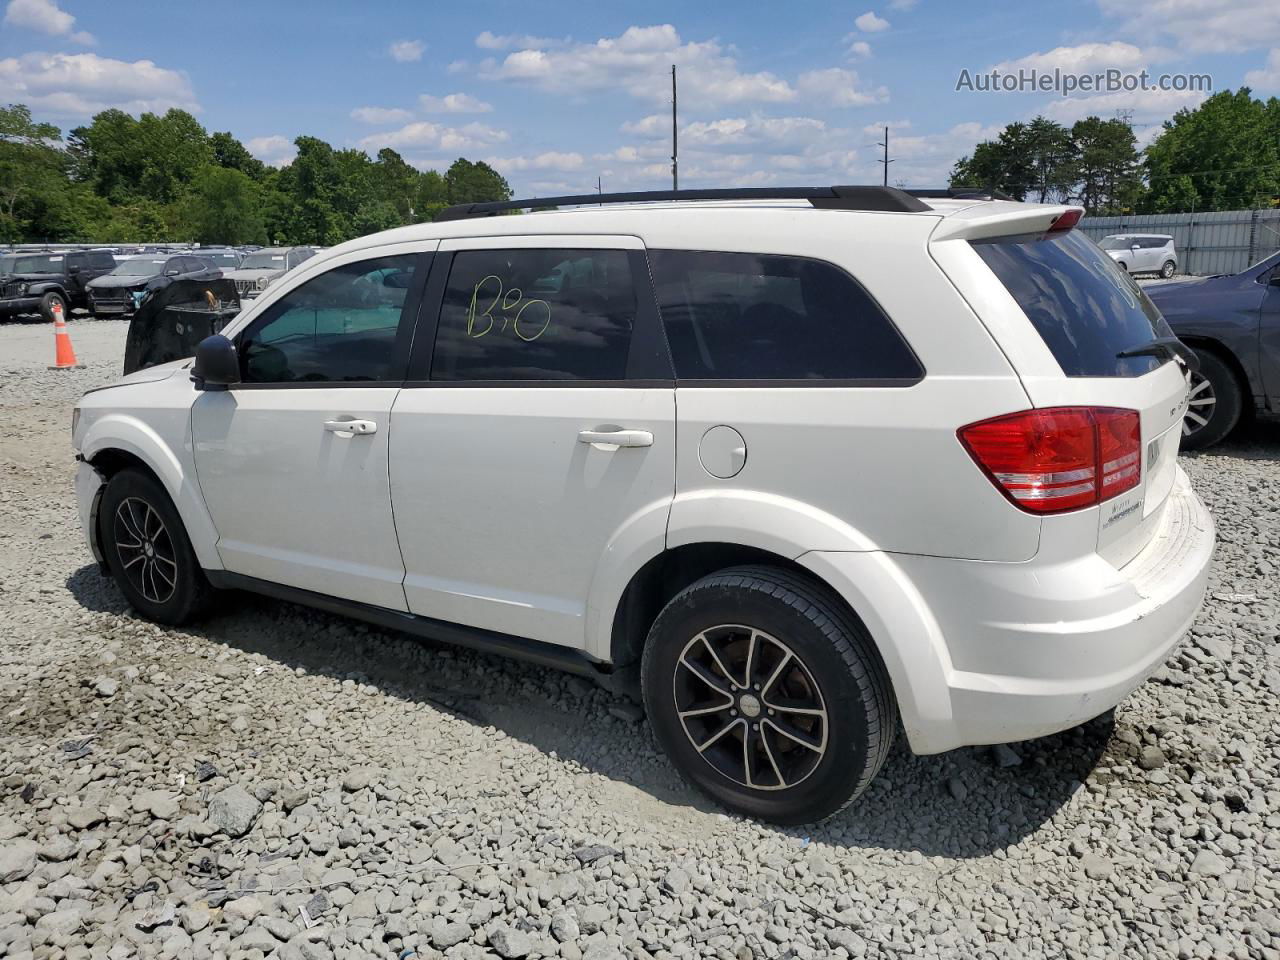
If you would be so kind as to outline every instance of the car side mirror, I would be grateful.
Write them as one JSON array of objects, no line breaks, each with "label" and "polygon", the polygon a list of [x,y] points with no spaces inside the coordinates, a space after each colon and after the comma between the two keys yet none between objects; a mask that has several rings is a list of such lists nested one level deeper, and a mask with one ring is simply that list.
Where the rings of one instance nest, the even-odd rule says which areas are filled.
[{"label": "car side mirror", "polygon": [[1137,243],[1133,243],[1130,248],[1132,251],[1136,251],[1140,249],[1141,249],[1139,244]]},{"label": "car side mirror", "polygon": [[178,276],[180,271],[176,268],[172,268],[164,271],[164,276],[169,277],[173,277]]},{"label": "car side mirror", "polygon": [[77,265],[70,265],[68,268],[68,273],[72,275],[77,274],[81,272],[81,267]]},{"label": "car side mirror", "polygon": [[191,379],[198,390],[225,390],[231,385],[241,381],[240,369],[237,351],[234,342],[220,334],[214,334],[201,341],[196,348],[195,360],[191,372]]}]

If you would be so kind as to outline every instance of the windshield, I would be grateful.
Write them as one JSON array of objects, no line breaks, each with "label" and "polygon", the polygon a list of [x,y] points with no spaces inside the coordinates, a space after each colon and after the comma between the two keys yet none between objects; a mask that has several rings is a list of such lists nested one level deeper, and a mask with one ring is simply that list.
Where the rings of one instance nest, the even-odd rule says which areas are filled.
[{"label": "windshield", "polygon": [[1068,377],[1138,377],[1159,367],[1166,359],[1147,356],[1120,358],[1116,354],[1146,344],[1156,337],[1169,337],[1173,334],[1156,307],[1133,279],[1081,232],[1073,231],[997,238],[972,242],[973,248],[1016,300]]},{"label": "windshield", "polygon": [[248,255],[240,265],[242,269],[264,269],[282,270],[286,269],[285,253],[278,253],[262,252]]},{"label": "windshield", "polygon": [[1132,244],[1131,238],[1120,236],[1104,237],[1100,242],[1100,245],[1103,250],[1110,250],[1129,249]]},{"label": "windshield", "polygon": [[240,256],[231,252],[212,252],[210,253],[198,253],[197,255],[202,259],[210,261],[216,265],[220,265],[230,264],[235,265],[240,263]]},{"label": "windshield", "polygon": [[60,273],[63,268],[64,257],[60,255],[42,255],[36,256],[15,257],[14,273]]},{"label": "windshield", "polygon": [[0,275],[12,273],[16,259],[15,257],[10,256],[8,257],[0,257]]},{"label": "windshield", "polygon": [[162,259],[141,258],[121,262],[111,273],[112,275],[125,276],[152,276],[162,273],[166,261]]}]

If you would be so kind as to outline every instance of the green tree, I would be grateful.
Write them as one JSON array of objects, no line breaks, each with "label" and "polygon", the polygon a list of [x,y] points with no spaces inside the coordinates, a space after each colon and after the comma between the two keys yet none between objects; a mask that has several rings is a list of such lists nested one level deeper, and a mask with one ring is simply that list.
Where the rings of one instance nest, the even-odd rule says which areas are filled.
[{"label": "green tree", "polygon": [[14,242],[47,232],[50,227],[40,222],[69,186],[65,172],[65,157],[58,147],[61,143],[61,131],[51,124],[34,122],[26,105],[11,104],[0,108],[0,241]]},{"label": "green tree", "polygon": [[1024,200],[1037,181],[1031,133],[1028,125],[1018,122],[1007,124],[995,141],[984,141],[976,146],[972,155],[964,157],[956,163],[951,175],[951,186],[958,186],[1000,190],[1019,200]]},{"label": "green tree", "polygon": [[1075,195],[1090,214],[1109,215],[1132,210],[1142,191],[1139,161],[1135,138],[1129,125],[1118,119],[1104,120],[1092,115],[1077,122],[1072,126],[1071,135],[1076,147],[1079,179]]},{"label": "green tree", "polygon": [[266,231],[259,209],[259,193],[257,185],[248,175],[238,169],[209,165],[198,171],[182,204],[182,227],[188,235],[184,237],[206,244],[223,244],[266,243]]},{"label": "green tree", "polygon": [[1146,149],[1146,166],[1149,188],[1142,202],[1143,211],[1155,213],[1195,210],[1225,210],[1270,203],[1280,192],[1280,101],[1273,97],[1266,102],[1253,98],[1248,87],[1233,91],[1220,91],[1194,109],[1182,109],[1163,125],[1163,131]]},{"label": "green tree", "polygon": [[266,173],[266,165],[255,157],[229,132],[215,132],[209,136],[209,143],[213,156],[213,162],[221,167],[238,170],[257,181],[261,181]]},{"label": "green tree", "polygon": [[1043,203],[1067,198],[1076,180],[1077,149],[1070,131],[1065,126],[1038,115],[1027,127],[1027,144],[1030,151],[1032,174],[1031,191],[1038,202]]},{"label": "green tree", "polygon": [[455,204],[510,200],[512,195],[510,185],[500,174],[483,161],[472,162],[460,157],[451,165],[444,178],[446,183],[448,203]]}]

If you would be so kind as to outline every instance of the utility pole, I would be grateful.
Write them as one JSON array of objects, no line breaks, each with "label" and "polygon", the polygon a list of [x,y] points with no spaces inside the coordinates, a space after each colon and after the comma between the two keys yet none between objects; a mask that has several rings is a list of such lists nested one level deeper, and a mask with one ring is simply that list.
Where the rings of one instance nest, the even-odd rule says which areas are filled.
[{"label": "utility pole", "polygon": [[883,166],[883,185],[887,187],[888,183],[888,174],[889,164],[896,161],[889,159],[889,127],[886,125],[884,129],[884,141],[876,144],[883,147],[883,160],[881,162]]},{"label": "utility pole", "polygon": [[677,128],[677,88],[676,65],[673,64],[671,69],[672,83],[672,173],[673,190],[678,190],[678,161],[677,157],[678,151]]},{"label": "utility pole", "polygon": [[599,197],[602,193],[602,177],[598,175],[597,180],[597,193]]}]

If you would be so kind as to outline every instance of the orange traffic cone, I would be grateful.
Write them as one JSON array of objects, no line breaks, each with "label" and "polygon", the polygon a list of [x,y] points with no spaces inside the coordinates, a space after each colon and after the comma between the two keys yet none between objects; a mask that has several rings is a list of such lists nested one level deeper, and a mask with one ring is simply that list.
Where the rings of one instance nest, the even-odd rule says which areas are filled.
[{"label": "orange traffic cone", "polygon": [[53,305],[55,341],[55,364],[48,369],[67,369],[84,368],[77,361],[68,331],[61,304],[56,302]]}]

